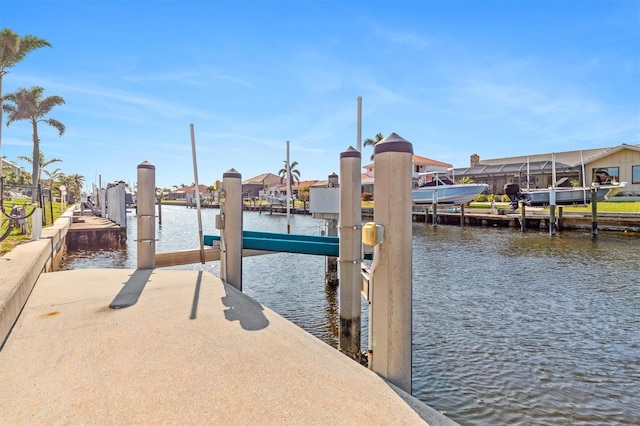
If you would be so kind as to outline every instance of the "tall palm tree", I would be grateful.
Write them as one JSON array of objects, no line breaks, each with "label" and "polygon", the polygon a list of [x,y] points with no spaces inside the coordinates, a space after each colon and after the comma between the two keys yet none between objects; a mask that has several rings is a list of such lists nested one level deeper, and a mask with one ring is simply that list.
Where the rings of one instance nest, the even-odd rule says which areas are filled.
[{"label": "tall palm tree", "polygon": [[[33,35],[20,36],[9,29],[6,28],[0,31],[0,148],[1,146],[2,112],[2,79],[8,73],[7,69],[11,68],[18,63],[22,61],[29,52],[42,47],[52,47],[47,41]],[[0,176],[2,176],[1,169]]]},{"label": "tall palm tree", "polygon": [[[59,162],[62,162],[63,160],[57,158],[53,158],[46,161],[44,154],[40,150],[40,154],[39,165],[40,165],[38,175],[38,180],[41,180],[41,173],[48,165]],[[17,156],[18,160],[24,161],[32,165],[33,165],[32,158],[27,156]]]},{"label": "tall palm tree", "polygon": [[287,162],[288,161],[284,160],[284,167],[279,170],[278,174],[280,178],[281,185],[285,179],[289,176],[289,180],[288,184],[289,194],[291,195],[293,194],[292,190],[292,186],[294,182],[300,182],[300,171],[296,168],[299,162],[295,161],[291,163],[290,167],[287,167]]},{"label": "tall palm tree", "polygon": [[[363,145],[364,147],[369,146],[370,146],[375,149],[375,145],[383,139],[385,137],[380,133],[375,134],[375,139],[368,138],[364,140]],[[373,162],[374,157],[374,153],[373,155],[372,153],[370,158]]]},{"label": "tall palm tree", "polygon": [[60,121],[49,118],[44,118],[54,107],[65,103],[64,99],[59,96],[49,96],[45,98],[43,96],[44,88],[35,86],[30,89],[19,88],[16,92],[7,95],[3,98],[10,103],[3,105],[4,111],[8,112],[7,127],[15,121],[24,120],[31,121],[33,132],[33,153],[32,157],[33,161],[32,183],[35,189],[39,182],[40,158],[40,153],[39,146],[40,140],[38,136],[38,123],[42,122],[58,130],[59,137],[63,135],[65,131],[65,126]]}]

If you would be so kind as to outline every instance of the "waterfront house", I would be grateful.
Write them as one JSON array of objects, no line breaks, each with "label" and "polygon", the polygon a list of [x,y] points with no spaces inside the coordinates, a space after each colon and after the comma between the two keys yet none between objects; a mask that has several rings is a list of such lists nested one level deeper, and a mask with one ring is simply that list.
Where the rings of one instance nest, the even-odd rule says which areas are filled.
[{"label": "waterfront house", "polygon": [[[490,193],[502,194],[504,185],[508,183],[518,183],[521,187],[540,188],[547,188],[553,184],[552,178],[553,174],[552,154],[555,156],[555,166],[556,182],[563,178],[577,186],[589,186],[594,182],[600,181],[604,183],[615,182],[628,182],[622,194],[640,196],[640,144],[634,145],[623,144],[614,147],[580,150],[482,160],[478,154],[471,155],[469,167],[457,168],[453,171],[456,179],[467,177],[478,183],[488,183]],[[604,182],[600,176],[608,176]]]},{"label": "waterfront house", "polygon": [[264,173],[259,175],[252,178],[246,180],[242,182],[242,191],[243,197],[253,198],[258,196],[260,192],[270,187],[279,186],[282,184],[281,177],[272,173]]},{"label": "waterfront house", "polygon": [[[416,155],[412,155],[412,166],[413,180],[417,182],[418,177],[421,173],[436,172],[446,172],[453,167],[451,164]],[[362,192],[373,194],[374,178],[374,163],[371,163],[364,166],[365,172],[361,177]]]}]

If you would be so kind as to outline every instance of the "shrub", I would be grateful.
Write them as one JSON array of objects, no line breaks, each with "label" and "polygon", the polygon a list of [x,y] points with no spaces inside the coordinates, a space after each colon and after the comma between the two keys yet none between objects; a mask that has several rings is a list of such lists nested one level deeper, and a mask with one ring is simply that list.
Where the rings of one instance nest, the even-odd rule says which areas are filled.
[{"label": "shrub", "polygon": [[504,202],[509,202],[511,201],[508,195],[507,194],[503,194],[501,197],[501,201]]},{"label": "shrub", "polygon": [[496,201],[497,197],[496,194],[490,194],[487,199],[489,202],[493,202]]},{"label": "shrub", "polygon": [[479,202],[486,202],[487,200],[487,196],[484,194],[478,194],[474,199],[474,201]]}]

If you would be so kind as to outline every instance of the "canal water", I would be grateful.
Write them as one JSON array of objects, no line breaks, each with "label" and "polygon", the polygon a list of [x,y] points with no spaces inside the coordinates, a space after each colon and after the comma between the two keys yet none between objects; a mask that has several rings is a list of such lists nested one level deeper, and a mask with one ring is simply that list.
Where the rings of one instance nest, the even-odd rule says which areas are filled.
[{"label": "canal water", "polygon": [[[413,395],[464,425],[512,424],[535,425],[640,425],[640,237],[602,233],[593,241],[588,232],[570,231],[551,237],[545,232],[530,231],[523,234],[517,229],[413,225]],[[324,257],[282,253],[243,259],[243,291],[325,342],[336,347],[338,327],[338,296],[324,287]],[[162,206],[163,225],[157,227],[157,252],[198,247],[196,210],[183,207]],[[128,247],[112,251],[81,251],[70,255],[64,268],[136,268],[135,215],[128,214]],[[244,229],[286,233],[286,216],[244,212]],[[308,216],[291,216],[291,233],[320,235],[323,223]],[[218,210],[202,210],[204,234],[218,234],[213,221]],[[174,267],[181,269],[203,269],[219,275],[219,262]],[[363,348],[366,348],[367,310],[363,300]]]}]

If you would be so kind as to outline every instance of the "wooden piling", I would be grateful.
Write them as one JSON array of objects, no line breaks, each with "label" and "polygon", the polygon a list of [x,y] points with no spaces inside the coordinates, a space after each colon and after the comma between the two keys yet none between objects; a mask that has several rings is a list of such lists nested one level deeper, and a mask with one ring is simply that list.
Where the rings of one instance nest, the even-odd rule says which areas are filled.
[{"label": "wooden piling", "polygon": [[597,198],[596,200],[597,193],[597,189],[598,188],[595,187],[591,188],[591,195],[592,217],[592,225],[591,230],[592,238],[596,238],[598,234],[597,213]]}]

